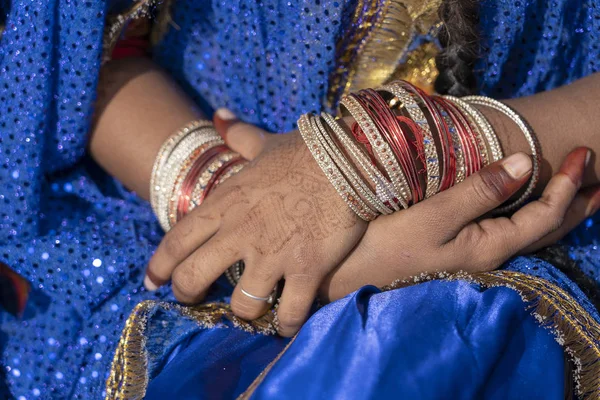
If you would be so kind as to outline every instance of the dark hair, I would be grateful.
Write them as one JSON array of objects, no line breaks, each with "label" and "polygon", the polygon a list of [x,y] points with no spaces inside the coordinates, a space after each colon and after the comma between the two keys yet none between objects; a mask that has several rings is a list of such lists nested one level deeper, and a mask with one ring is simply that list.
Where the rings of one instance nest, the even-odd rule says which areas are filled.
[{"label": "dark hair", "polygon": [[[458,97],[476,93],[477,87],[474,71],[475,64],[480,52],[479,19],[479,8],[480,4],[478,0],[443,0],[439,10],[439,15],[443,24],[438,36],[443,49],[436,58],[439,75],[435,83],[435,89],[438,93],[452,95]],[[600,286],[580,269],[575,261],[569,257],[568,250],[563,246],[555,245],[539,251],[536,256],[552,264],[559,269],[580,287],[596,308],[600,310]]]},{"label": "dark hair", "polygon": [[479,0],[444,0],[439,9],[439,14],[443,24],[438,37],[443,49],[436,58],[439,75],[435,83],[435,89],[438,93],[456,96],[463,96],[476,93],[476,81],[474,71],[474,66],[479,54]]}]

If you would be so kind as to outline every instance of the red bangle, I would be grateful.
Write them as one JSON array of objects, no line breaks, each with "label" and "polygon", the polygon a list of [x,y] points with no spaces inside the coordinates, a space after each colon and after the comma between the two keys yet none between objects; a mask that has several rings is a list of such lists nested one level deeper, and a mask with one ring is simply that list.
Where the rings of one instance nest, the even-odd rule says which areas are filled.
[{"label": "red bangle", "polygon": [[145,39],[135,38],[131,38],[129,39],[122,39],[117,42],[113,50],[111,55],[111,59],[115,60],[127,58],[138,57],[143,57],[147,55],[149,45],[149,41]]},{"label": "red bangle", "polygon": [[355,96],[365,110],[373,120],[381,134],[386,140],[400,164],[406,177],[411,192],[413,204],[419,201],[422,196],[422,189],[418,177],[418,171],[415,163],[414,158],[410,152],[409,145],[404,132],[395,114],[389,108],[387,104],[380,94],[373,90],[367,89],[359,92]]},{"label": "red bangle", "polygon": [[178,199],[177,208],[177,221],[184,217],[187,212],[191,198],[191,193],[197,181],[201,174],[215,157],[228,150],[228,147],[224,145],[218,145],[207,150],[198,157],[194,162],[194,163],[184,179]]},{"label": "red bangle", "polygon": [[204,200],[212,191],[218,187],[217,183],[221,177],[223,175],[231,168],[238,164],[242,163],[246,160],[240,157],[236,157],[226,162],[213,173],[203,192],[197,200],[198,205],[202,204]]},{"label": "red bangle", "polygon": [[419,88],[414,85],[414,90],[419,94],[422,99],[431,118],[435,124],[439,139],[443,162],[442,169],[442,177],[440,181],[440,191],[446,190],[454,184],[456,169],[456,158],[454,150],[452,138],[448,127],[438,109],[433,102],[432,98],[426,94]]},{"label": "red bangle", "polygon": [[464,150],[465,148],[466,176],[468,176],[476,172],[481,168],[483,164],[477,144],[474,137],[474,133],[471,126],[466,118],[459,109],[442,97],[438,96],[434,96],[437,102],[444,107],[457,128],[459,136]]}]

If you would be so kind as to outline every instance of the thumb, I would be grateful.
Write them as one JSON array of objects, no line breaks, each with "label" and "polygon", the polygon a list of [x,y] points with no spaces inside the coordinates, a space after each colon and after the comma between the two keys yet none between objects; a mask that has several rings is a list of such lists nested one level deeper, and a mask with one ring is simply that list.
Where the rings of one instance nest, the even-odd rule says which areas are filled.
[{"label": "thumb", "polygon": [[216,130],[230,148],[241,155],[248,160],[252,160],[258,156],[262,151],[265,145],[268,133],[262,129],[250,124],[240,121],[232,111],[226,108],[218,108],[213,116],[213,120]]},{"label": "thumb", "polygon": [[423,224],[423,228],[430,229],[434,227],[439,232],[444,232],[441,236],[453,238],[463,227],[480,217],[500,206],[518,191],[527,181],[531,174],[533,165],[531,157],[524,153],[516,153],[484,168],[478,172],[470,176],[466,180],[455,186],[415,205],[411,209],[415,214],[416,220],[428,221],[429,224]]}]

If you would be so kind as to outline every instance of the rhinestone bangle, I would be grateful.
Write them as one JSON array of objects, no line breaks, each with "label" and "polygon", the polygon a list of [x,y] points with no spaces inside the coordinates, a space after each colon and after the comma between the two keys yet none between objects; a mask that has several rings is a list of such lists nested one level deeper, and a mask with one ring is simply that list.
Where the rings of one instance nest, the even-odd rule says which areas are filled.
[{"label": "rhinestone bangle", "polygon": [[367,203],[371,208],[377,210],[379,213],[387,215],[394,212],[383,203],[371,189],[367,186],[354,168],[345,157],[332,139],[329,133],[322,122],[321,117],[317,116],[311,116],[313,125],[316,125],[317,129],[315,132],[317,137],[332,159],[341,170],[350,183],[359,194]]},{"label": "rhinestone bangle", "polygon": [[354,142],[335,119],[333,116],[327,113],[322,113],[322,116],[327,124],[333,132],[337,140],[343,145],[345,150],[350,154],[352,158],[360,167],[362,173],[364,173],[373,186],[381,192],[390,193],[394,194],[394,189],[391,182],[381,173],[377,167],[373,165],[365,154]]},{"label": "rhinestone bangle", "polygon": [[485,159],[488,165],[503,158],[503,153],[498,139],[493,128],[485,116],[468,102],[464,98],[462,99],[450,96],[444,96],[445,98],[454,103],[465,112],[467,116],[473,121],[475,126],[479,128],[480,135],[483,135],[484,140],[479,142],[481,145],[480,150],[487,152],[487,160]]},{"label": "rhinestone bangle", "polygon": [[533,160],[533,171],[527,187],[525,191],[518,199],[511,203],[496,210],[496,213],[506,213],[511,212],[520,206],[531,196],[539,181],[540,177],[542,158],[542,151],[541,146],[533,130],[523,117],[515,110],[509,106],[499,101],[483,96],[467,96],[462,99],[471,104],[485,106],[493,109],[505,115],[509,118],[519,127],[526,139],[531,149]]},{"label": "rhinestone bangle", "polygon": [[[403,170],[400,166],[388,144],[382,137],[374,122],[354,97],[350,96],[346,96],[340,104],[345,107],[361,128],[372,147],[375,155],[387,174],[393,186],[394,190],[392,194],[399,202],[404,209],[408,208],[408,202],[411,197],[409,186],[404,175]],[[385,199],[391,203],[393,199]]]},{"label": "rhinestone bangle", "polygon": [[364,203],[344,178],[339,170],[315,136],[309,115],[303,114],[298,121],[298,128],[303,139],[313,157],[334,188],[350,208],[362,219],[366,221],[374,220],[378,215]]},{"label": "rhinestone bangle", "polygon": [[209,121],[200,120],[196,121],[192,121],[167,139],[160,148],[155,159],[152,170],[150,180],[150,203],[155,213],[158,213],[158,198],[162,189],[159,183],[161,178],[161,174],[165,172],[164,167],[172,151],[179,143],[179,142],[191,132],[201,127],[212,125]]},{"label": "rhinestone bangle", "polygon": [[397,81],[376,90],[390,93],[399,99],[403,107],[413,120],[419,127],[423,135],[423,143],[425,151],[425,163],[427,175],[425,198],[428,198],[437,193],[440,185],[440,175],[438,155],[432,132],[424,114],[418,104],[404,87],[402,81]]}]

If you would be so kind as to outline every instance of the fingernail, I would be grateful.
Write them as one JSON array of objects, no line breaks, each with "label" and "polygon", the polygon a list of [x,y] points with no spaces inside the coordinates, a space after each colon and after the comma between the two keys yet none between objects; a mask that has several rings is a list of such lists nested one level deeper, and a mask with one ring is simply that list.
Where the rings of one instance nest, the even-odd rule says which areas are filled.
[{"label": "fingernail", "polygon": [[507,173],[514,179],[519,179],[526,175],[532,168],[532,162],[530,157],[524,153],[517,153],[510,156],[502,161],[502,166]]},{"label": "fingernail", "polygon": [[585,166],[587,167],[590,161],[591,157],[591,150],[588,149],[586,155],[585,162]]},{"label": "fingernail", "polygon": [[587,208],[585,213],[586,217],[589,217],[595,214],[598,210],[598,204],[596,204],[593,202],[590,204],[589,204]]},{"label": "fingernail", "polygon": [[158,288],[159,287],[155,285],[149,277],[147,274],[144,278],[143,284],[147,291],[156,291]]},{"label": "fingernail", "polygon": [[600,189],[594,193],[590,202],[588,205],[585,213],[586,217],[589,217],[595,214],[598,210],[600,206]]},{"label": "fingernail", "polygon": [[218,118],[225,121],[229,121],[237,119],[237,117],[232,111],[227,108],[218,108],[215,113]]}]

